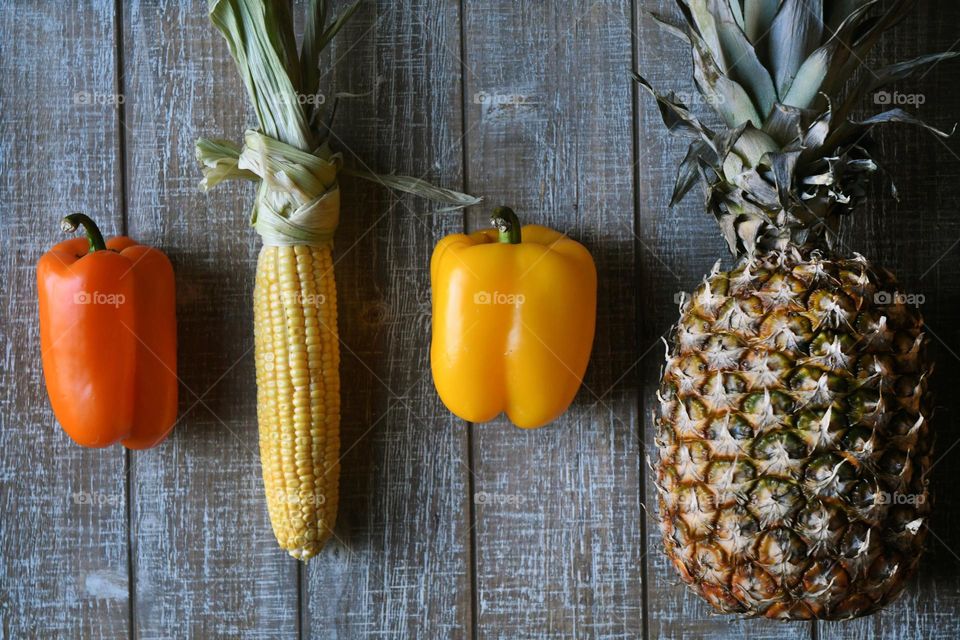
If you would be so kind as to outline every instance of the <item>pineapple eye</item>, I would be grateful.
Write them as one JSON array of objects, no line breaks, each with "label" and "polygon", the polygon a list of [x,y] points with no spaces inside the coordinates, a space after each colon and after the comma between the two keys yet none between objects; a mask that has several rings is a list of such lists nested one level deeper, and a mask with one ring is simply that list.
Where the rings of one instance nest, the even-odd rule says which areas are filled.
[{"label": "pineapple eye", "polygon": [[884,472],[890,475],[899,476],[903,471],[906,465],[906,455],[904,452],[894,449],[888,451],[880,460],[880,469]]},{"label": "pineapple eye", "polygon": [[871,429],[861,426],[857,426],[850,429],[843,439],[845,448],[853,453],[862,453],[867,451],[873,432]]},{"label": "pineapple eye", "polygon": [[728,428],[728,431],[733,438],[737,440],[747,440],[753,437],[753,430],[749,423],[738,417],[733,420]]},{"label": "pineapple eye", "polygon": [[794,571],[803,563],[808,551],[806,546],[797,534],[783,527],[764,533],[758,542],[757,551],[758,559],[761,563],[775,568],[775,572],[781,574]]},{"label": "pineapple eye", "polygon": [[743,377],[732,373],[725,373],[723,377],[724,388],[727,393],[743,393],[746,389],[746,382]]},{"label": "pineapple eye", "polygon": [[769,459],[775,456],[781,456],[785,455],[791,459],[799,459],[807,455],[807,447],[800,438],[791,433],[783,431],[775,431],[765,435],[758,440],[754,450],[755,457],[762,459]]},{"label": "pineapple eye", "polygon": [[782,522],[788,521],[801,507],[803,503],[803,497],[800,489],[794,482],[767,476],[761,478],[751,491],[749,501],[750,509],[759,520],[762,526],[766,528]]},{"label": "pineapple eye", "polygon": [[866,480],[859,480],[852,488],[848,496],[848,500],[851,505],[857,509],[866,510],[870,509],[875,506],[877,498],[877,488]]},{"label": "pineapple eye", "polygon": [[868,554],[870,545],[876,544],[875,534],[871,536],[871,531],[870,527],[862,523],[858,522],[851,525],[848,529],[842,543],[841,554],[846,558],[851,560]]},{"label": "pineapple eye", "polygon": [[881,554],[871,566],[869,572],[870,579],[875,582],[881,583],[891,578],[896,575],[903,562],[901,554],[895,551],[888,554]]},{"label": "pineapple eye", "polygon": [[808,504],[797,516],[797,522],[803,532],[813,537],[821,538],[825,533],[835,538],[843,531],[848,519],[839,507],[813,498]]},{"label": "pineapple eye", "polygon": [[855,472],[848,461],[835,454],[823,454],[814,459],[807,467],[805,475],[805,485],[812,494],[823,496],[842,496],[855,478]]},{"label": "pineapple eye", "polygon": [[908,434],[917,422],[901,411],[890,421],[888,428],[890,435],[895,436],[903,436]]},{"label": "pineapple eye", "polygon": [[798,368],[790,378],[789,383],[790,388],[795,390],[804,389],[811,389],[815,387],[824,371],[812,366],[804,366]]},{"label": "pineapple eye", "polygon": [[905,375],[900,377],[897,381],[895,392],[898,398],[908,398],[912,397],[921,385],[920,379],[914,375]]},{"label": "pineapple eye", "polygon": [[861,389],[848,397],[848,401],[850,408],[850,414],[851,420],[855,422],[860,420],[870,414],[875,413],[881,401],[881,397],[879,391],[871,389]]}]

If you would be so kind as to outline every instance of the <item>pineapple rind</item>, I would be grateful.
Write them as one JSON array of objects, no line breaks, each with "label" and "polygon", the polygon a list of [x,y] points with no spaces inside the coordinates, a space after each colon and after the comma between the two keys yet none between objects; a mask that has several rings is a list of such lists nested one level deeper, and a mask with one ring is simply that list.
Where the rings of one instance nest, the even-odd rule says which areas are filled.
[{"label": "pineapple rind", "polygon": [[786,249],[742,258],[732,271],[713,270],[685,304],[673,334],[659,393],[656,470],[661,531],[666,551],[684,582],[721,612],[789,619],[845,619],[872,613],[897,597],[916,568],[921,554],[930,506],[926,478],[932,451],[928,381],[932,368],[927,356],[923,321],[917,309],[906,304],[891,274],[871,266],[862,256],[840,258],[789,245]]}]

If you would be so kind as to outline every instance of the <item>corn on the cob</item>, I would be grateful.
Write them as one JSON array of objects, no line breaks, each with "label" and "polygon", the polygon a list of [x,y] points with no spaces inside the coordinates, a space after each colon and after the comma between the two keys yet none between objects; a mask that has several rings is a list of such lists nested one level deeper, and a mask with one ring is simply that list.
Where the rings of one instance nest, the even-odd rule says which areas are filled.
[{"label": "corn on the cob", "polygon": [[319,54],[359,6],[359,0],[327,24],[328,8],[324,0],[309,1],[299,60],[292,17],[287,3],[258,0],[210,0],[210,18],[228,42],[257,114],[261,129],[245,131],[243,148],[224,140],[199,139],[195,148],[205,176],[200,186],[206,190],[229,178],[260,181],[252,221],[265,242],[258,261],[255,289],[255,351],[261,460],[269,514],[278,543],[295,557],[305,560],[316,555],[333,532],[337,512],[339,476],[339,343],[336,318],[336,294],[331,256],[333,235],[339,218],[338,172],[342,171],[457,208],[478,203],[478,199],[405,176],[382,176],[342,166],[342,158],[328,147],[329,123],[322,112],[322,102],[301,99],[318,94],[320,78]]},{"label": "corn on the cob", "polygon": [[330,243],[319,246],[263,246],[259,256],[254,294],[255,349],[261,464],[271,522],[279,544],[293,556],[305,560],[315,556],[332,533],[337,513],[339,476],[339,346],[336,321],[336,295]]}]

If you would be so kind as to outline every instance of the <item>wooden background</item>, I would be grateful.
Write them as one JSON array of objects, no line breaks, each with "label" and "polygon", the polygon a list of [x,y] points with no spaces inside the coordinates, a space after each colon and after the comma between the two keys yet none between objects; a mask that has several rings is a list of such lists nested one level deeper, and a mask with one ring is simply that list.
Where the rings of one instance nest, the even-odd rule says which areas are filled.
[{"label": "wooden background", "polygon": [[[677,583],[646,509],[654,495],[644,466],[664,334],[675,316],[674,294],[693,287],[725,248],[694,197],[672,212],[666,205],[682,145],[663,134],[653,102],[630,84],[629,71],[636,64],[657,87],[690,89],[688,55],[645,17],[646,10],[673,11],[669,0],[482,1],[478,0],[368,0],[333,47],[330,90],[369,94],[342,106],[339,146],[376,170],[408,173],[485,197],[485,205],[464,215],[431,215],[429,205],[348,179],[337,249],[344,378],[342,503],[336,540],[309,565],[299,565],[275,546],[263,500],[256,441],[251,299],[258,237],[245,223],[253,189],[239,184],[201,195],[192,144],[199,134],[237,138],[252,118],[231,58],[200,1],[13,0],[0,6],[0,258],[3,268],[0,388],[0,638],[779,638],[960,638],[960,496],[953,476],[960,465],[956,418],[960,405],[960,279],[960,163],[957,138],[942,143],[916,129],[893,129],[883,135],[883,158],[901,190],[898,204],[881,187],[844,242],[898,272],[906,289],[926,295],[924,310],[937,352],[939,461],[933,474],[937,505],[922,573],[902,599],[883,614],[847,624],[784,624],[717,617]],[[433,244],[447,233],[484,224],[485,211],[498,202],[513,205],[527,221],[552,225],[586,244],[596,256],[600,279],[598,332],[587,380],[573,407],[557,424],[533,433],[505,424],[467,425],[447,413],[434,392],[427,363],[430,320],[428,262]],[[125,233],[166,250],[177,269],[182,417],[171,439],[147,452],[79,449],[58,429],[44,395],[37,340],[34,263],[59,238],[58,218],[77,209],[96,216],[108,234]],[[957,46],[960,3],[927,1],[879,51],[884,60]],[[960,66],[941,65],[901,91],[923,91],[922,117],[943,127],[960,118]]]}]

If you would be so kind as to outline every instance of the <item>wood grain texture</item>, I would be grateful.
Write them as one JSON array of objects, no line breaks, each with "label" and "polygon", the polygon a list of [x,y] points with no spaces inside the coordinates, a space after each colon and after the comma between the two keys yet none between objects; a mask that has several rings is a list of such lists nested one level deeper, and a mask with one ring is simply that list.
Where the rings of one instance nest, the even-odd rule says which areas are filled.
[{"label": "wood grain texture", "polygon": [[209,22],[203,2],[145,1],[125,4],[122,9],[125,74],[128,99],[126,103],[129,231],[132,237],[165,250],[176,267],[178,293],[180,420],[170,439],[157,449],[136,453],[130,466],[133,504],[130,536],[135,560],[134,624],[137,635],[144,638],[197,637],[291,638],[298,632],[298,587],[296,562],[277,546],[267,517],[259,460],[253,363],[252,292],[259,239],[247,222],[255,191],[251,185],[224,185],[206,195],[198,191],[200,172],[194,157],[194,141],[201,135],[237,140],[255,120],[227,46]]},{"label": "wood grain texture", "polygon": [[630,58],[630,2],[613,0],[556,3],[466,2],[464,21],[468,188],[487,198],[486,206],[470,215],[470,228],[487,227],[490,208],[501,203],[514,207],[523,222],[552,226],[586,245],[594,255],[599,277],[598,326],[591,363],[581,392],[568,412],[550,426],[534,431],[517,430],[504,419],[473,427],[477,638],[635,637],[642,632],[642,514],[639,494],[641,459],[637,418],[634,266]]},{"label": "wood grain texture", "polygon": [[[666,207],[684,145],[664,134],[653,100],[631,87],[628,72],[634,63],[655,86],[693,94],[688,51],[645,18],[645,11],[675,12],[671,0],[581,0],[543,3],[461,0],[366,1],[328,53],[338,64],[324,90],[367,94],[341,103],[334,145],[378,171],[410,174],[487,198],[469,215],[430,215],[431,205],[352,179],[343,179],[343,209],[336,249],[343,379],[341,508],[335,540],[302,569],[275,545],[265,507],[257,452],[251,299],[258,238],[245,224],[253,194],[249,185],[225,185],[208,195],[200,194],[192,144],[199,134],[236,138],[254,119],[228,51],[198,0],[44,2],[18,0],[0,5],[0,203],[0,260],[8,283],[0,314],[0,640],[19,638],[678,638],[960,638],[960,505],[951,476],[960,463],[960,437],[950,426],[960,408],[960,329],[955,317],[960,299],[960,144],[908,128],[890,128],[880,136],[881,159],[900,187],[899,204],[877,183],[873,204],[858,212],[842,243],[898,273],[905,293],[921,293],[936,356],[938,460],[931,475],[936,507],[921,573],[898,602],[881,614],[849,623],[787,624],[719,617],[681,584],[663,554],[654,517],[656,498],[645,463],[663,351],[660,339],[676,318],[675,293],[692,290],[718,257],[730,262],[718,231],[695,194],[672,212]],[[500,203],[514,206],[525,221],[551,225],[585,244],[596,258],[600,282],[598,331],[584,389],[569,412],[552,427],[525,433],[504,421],[469,426],[450,415],[436,396],[429,373],[429,259],[434,243],[448,233],[485,225],[490,208]],[[36,327],[34,263],[59,237],[58,218],[72,209],[95,214],[107,234],[123,233],[166,250],[177,270],[182,418],[169,442],[152,451],[83,450],[57,427],[43,392]],[[960,6],[944,1],[926,3],[883,44],[874,59],[887,61],[957,46]],[[925,97],[919,115],[945,129],[960,117],[960,65],[945,63],[899,91]],[[118,70],[125,101],[116,109]]]},{"label": "wood grain texture", "polygon": [[[335,541],[305,569],[305,638],[468,638],[470,631],[470,594],[466,432],[437,399],[429,369],[430,296],[428,266],[433,245],[441,237],[460,228],[461,214],[429,214],[435,206],[407,196],[399,199],[377,185],[344,178],[342,212],[336,251],[343,381],[341,505]],[[330,56],[338,65],[323,87],[328,96],[337,91],[369,95],[341,102],[332,143],[354,161],[379,172],[396,172],[424,178],[451,188],[462,188],[459,47],[459,9],[456,0],[417,0],[401,3],[367,2],[333,44]]]},{"label": "wood grain texture", "polygon": [[125,449],[82,450],[65,435],[54,418],[46,396],[41,368],[36,295],[35,262],[47,248],[64,239],[58,220],[71,211],[84,211],[96,218],[105,234],[116,235],[124,228],[120,210],[113,2],[99,2],[21,3],[0,7],[0,198],[4,230],[0,254],[5,281],[0,320],[3,348],[0,394],[0,638],[55,637],[118,638],[128,633],[128,583]]}]

